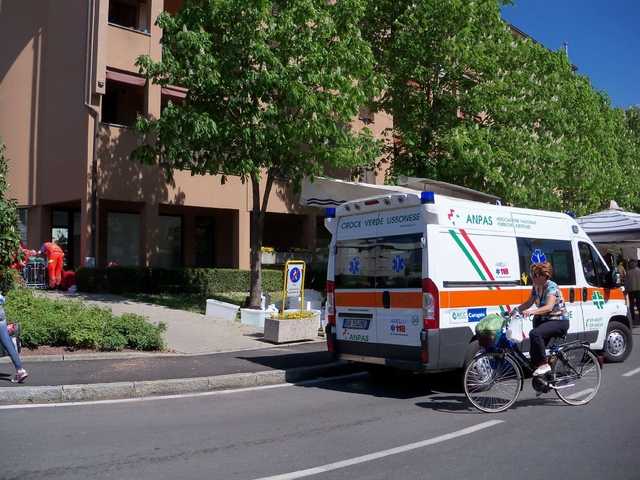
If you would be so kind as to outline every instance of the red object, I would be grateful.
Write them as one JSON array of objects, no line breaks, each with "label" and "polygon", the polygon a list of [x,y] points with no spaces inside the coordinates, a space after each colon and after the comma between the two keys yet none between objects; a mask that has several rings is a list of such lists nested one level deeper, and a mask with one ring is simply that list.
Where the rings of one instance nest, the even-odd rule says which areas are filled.
[{"label": "red object", "polygon": [[76,285],[75,271],[66,271],[62,273],[62,277],[61,288],[64,291],[68,291],[69,287]]}]

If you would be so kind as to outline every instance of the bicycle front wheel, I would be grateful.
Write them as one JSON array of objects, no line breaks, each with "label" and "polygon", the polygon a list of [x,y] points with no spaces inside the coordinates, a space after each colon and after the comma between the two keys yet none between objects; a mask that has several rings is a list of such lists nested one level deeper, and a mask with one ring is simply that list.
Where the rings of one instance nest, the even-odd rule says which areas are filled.
[{"label": "bicycle front wheel", "polygon": [[516,401],[522,389],[523,381],[523,374],[517,360],[510,355],[502,352],[484,352],[474,358],[466,368],[464,376],[464,388],[465,394],[474,407],[484,412],[493,413],[504,411]]},{"label": "bicycle front wheel", "polygon": [[566,359],[557,356],[553,366],[552,371],[555,375],[555,381],[552,383],[559,398],[566,403],[570,405],[582,405],[588,403],[597,393],[600,387],[601,379],[601,368],[597,358],[592,351],[585,347],[568,350],[564,352]]}]

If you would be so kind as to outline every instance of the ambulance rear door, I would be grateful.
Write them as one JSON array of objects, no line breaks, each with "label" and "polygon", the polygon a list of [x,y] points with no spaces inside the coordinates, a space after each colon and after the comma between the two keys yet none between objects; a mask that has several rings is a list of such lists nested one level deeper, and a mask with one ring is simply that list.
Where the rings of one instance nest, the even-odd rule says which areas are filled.
[{"label": "ambulance rear door", "polygon": [[426,250],[425,227],[420,207],[414,207],[405,209],[381,212],[379,216],[378,235],[376,239],[376,319],[378,354],[384,358],[402,361],[419,362],[421,357],[420,333],[423,327],[422,302],[423,255]]},{"label": "ambulance rear door", "polygon": [[334,268],[336,327],[336,337],[339,353],[366,357],[393,358],[418,362],[420,358],[420,332],[422,328],[422,318],[423,222],[420,206],[415,206],[407,208],[384,210],[374,213],[341,217],[338,221]]}]

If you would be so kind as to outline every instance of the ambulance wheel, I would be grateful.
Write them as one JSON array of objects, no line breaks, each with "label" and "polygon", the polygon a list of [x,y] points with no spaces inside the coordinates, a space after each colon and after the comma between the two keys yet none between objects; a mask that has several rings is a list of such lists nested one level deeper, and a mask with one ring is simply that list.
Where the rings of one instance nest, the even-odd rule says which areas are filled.
[{"label": "ambulance wheel", "polygon": [[474,340],[469,343],[468,348],[466,352],[463,367],[459,371],[458,376],[459,374],[460,385],[461,383],[462,387],[465,380],[465,373],[469,364],[471,364],[473,360],[476,355],[480,350],[480,348],[478,340]]},{"label": "ambulance wheel", "polygon": [[478,340],[472,340],[469,344],[465,357],[463,368],[465,372],[468,366],[476,355],[479,352],[480,348]]},{"label": "ambulance wheel", "polygon": [[627,359],[631,352],[632,346],[632,336],[628,327],[620,322],[613,321],[608,323],[607,334],[602,353],[606,361],[610,363],[620,363]]}]

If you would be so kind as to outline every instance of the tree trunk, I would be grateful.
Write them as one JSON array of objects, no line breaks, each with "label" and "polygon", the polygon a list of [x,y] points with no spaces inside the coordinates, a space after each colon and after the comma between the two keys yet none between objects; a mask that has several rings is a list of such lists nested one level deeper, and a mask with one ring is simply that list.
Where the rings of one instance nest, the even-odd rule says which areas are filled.
[{"label": "tree trunk", "polygon": [[261,255],[261,251],[264,228],[264,221],[270,192],[273,184],[274,174],[270,170],[267,175],[264,195],[261,202],[260,193],[260,184],[259,180],[252,178],[252,205],[253,203],[251,226],[250,241],[251,253],[250,257],[251,267],[251,277],[249,303],[248,307],[254,309],[260,309],[262,300]]}]

